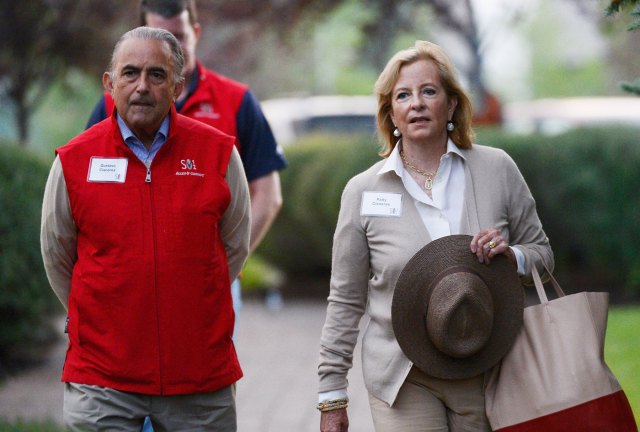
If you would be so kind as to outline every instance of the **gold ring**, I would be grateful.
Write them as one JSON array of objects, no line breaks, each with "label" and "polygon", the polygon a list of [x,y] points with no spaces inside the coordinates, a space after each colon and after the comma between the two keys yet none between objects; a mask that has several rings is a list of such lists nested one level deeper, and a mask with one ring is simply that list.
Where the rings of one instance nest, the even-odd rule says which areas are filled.
[{"label": "gold ring", "polygon": [[493,240],[491,240],[488,244],[489,248],[492,249],[496,247],[497,245],[495,241]]}]

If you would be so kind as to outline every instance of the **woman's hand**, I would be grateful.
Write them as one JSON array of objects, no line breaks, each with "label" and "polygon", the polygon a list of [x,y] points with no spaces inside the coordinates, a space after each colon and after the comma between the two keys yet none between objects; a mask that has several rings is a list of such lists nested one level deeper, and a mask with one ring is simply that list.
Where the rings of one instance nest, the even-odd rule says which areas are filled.
[{"label": "woman's hand", "polygon": [[499,254],[504,254],[513,265],[517,267],[517,263],[514,252],[510,248],[508,243],[502,236],[500,232],[497,228],[491,228],[482,230],[474,236],[470,244],[471,252],[477,256],[480,263],[490,264],[491,258]]},{"label": "woman's hand", "polygon": [[338,409],[321,413],[320,428],[320,432],[347,432],[349,424],[347,412],[347,408],[341,408],[343,409]]}]

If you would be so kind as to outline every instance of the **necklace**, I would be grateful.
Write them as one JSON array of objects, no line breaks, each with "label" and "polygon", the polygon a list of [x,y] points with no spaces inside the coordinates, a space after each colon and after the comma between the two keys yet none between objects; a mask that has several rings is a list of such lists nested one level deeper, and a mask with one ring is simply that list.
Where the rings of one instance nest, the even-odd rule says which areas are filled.
[{"label": "necklace", "polygon": [[409,163],[406,159],[403,151],[401,149],[400,155],[403,162],[409,169],[425,177],[424,187],[427,191],[431,191],[433,186],[433,180],[436,173],[434,172],[427,172],[420,169]]}]

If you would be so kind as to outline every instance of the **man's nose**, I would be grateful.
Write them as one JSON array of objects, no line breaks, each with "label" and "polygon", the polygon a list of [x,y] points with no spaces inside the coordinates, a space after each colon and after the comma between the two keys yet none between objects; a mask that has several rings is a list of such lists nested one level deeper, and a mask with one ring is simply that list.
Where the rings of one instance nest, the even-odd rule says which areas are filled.
[{"label": "man's nose", "polygon": [[144,73],[142,74],[141,74],[139,79],[137,83],[136,91],[140,93],[145,93],[149,91],[149,77]]}]

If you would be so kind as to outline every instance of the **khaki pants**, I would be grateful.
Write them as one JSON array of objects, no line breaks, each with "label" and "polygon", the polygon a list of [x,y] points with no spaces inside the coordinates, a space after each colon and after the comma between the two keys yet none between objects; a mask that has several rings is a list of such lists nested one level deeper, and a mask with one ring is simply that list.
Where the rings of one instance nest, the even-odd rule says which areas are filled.
[{"label": "khaki pants", "polygon": [[65,383],[63,416],[66,427],[71,431],[123,431],[140,432],[146,416],[150,416],[155,432],[199,431],[236,432],[235,385],[210,393],[169,396],[154,396],[118,391],[110,388],[70,383]]},{"label": "khaki pants", "polygon": [[482,432],[491,430],[485,413],[483,386],[485,380],[483,375],[463,380],[443,380],[428,376],[413,366],[392,407],[370,395],[369,399],[376,432],[395,432],[399,431],[408,432]]}]

